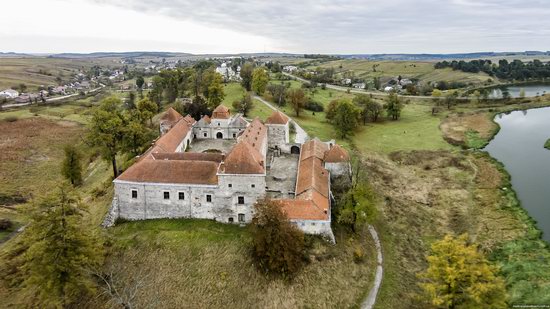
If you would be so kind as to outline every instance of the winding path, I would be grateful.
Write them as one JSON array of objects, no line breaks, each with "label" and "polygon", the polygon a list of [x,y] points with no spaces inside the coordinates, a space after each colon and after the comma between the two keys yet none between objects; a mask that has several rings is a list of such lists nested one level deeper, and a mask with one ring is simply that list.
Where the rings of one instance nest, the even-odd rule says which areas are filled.
[{"label": "winding path", "polygon": [[371,309],[374,307],[376,300],[381,284],[383,276],[383,257],[381,248],[381,244],[377,233],[375,229],[372,225],[368,225],[368,229],[375,244],[376,249],[377,253],[377,266],[375,276],[374,284],[368,294],[366,298],[361,305],[361,309]]},{"label": "winding path", "polygon": [[[302,144],[306,142],[308,138],[308,134],[307,133],[304,129],[300,127],[296,121],[290,117],[289,117],[294,126],[296,131],[295,142],[295,143],[299,143]],[[254,96],[254,100],[255,99],[261,102],[267,106],[271,109],[275,111],[280,111],[280,110],[267,101],[262,98],[258,96]]]}]

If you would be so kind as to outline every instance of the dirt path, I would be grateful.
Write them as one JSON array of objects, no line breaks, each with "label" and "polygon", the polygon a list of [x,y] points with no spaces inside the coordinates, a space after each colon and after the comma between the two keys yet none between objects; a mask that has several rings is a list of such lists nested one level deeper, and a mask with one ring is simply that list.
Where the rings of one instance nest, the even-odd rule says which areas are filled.
[{"label": "dirt path", "polygon": [[374,240],[377,253],[377,267],[375,275],[374,285],[370,290],[366,298],[361,305],[361,309],[372,309],[375,304],[377,295],[380,288],[383,276],[383,257],[381,248],[381,244],[377,233],[375,229],[372,225],[369,225],[368,228],[372,238]]},{"label": "dirt path", "polygon": [[[308,138],[308,135],[306,131],[298,125],[298,123],[291,118],[289,117],[291,120],[291,122],[294,126],[296,131],[295,142],[295,143],[299,143],[302,144],[306,142]],[[276,111],[278,109],[268,102],[262,98],[258,96],[254,96],[254,100],[255,99],[263,103],[271,109]]]}]

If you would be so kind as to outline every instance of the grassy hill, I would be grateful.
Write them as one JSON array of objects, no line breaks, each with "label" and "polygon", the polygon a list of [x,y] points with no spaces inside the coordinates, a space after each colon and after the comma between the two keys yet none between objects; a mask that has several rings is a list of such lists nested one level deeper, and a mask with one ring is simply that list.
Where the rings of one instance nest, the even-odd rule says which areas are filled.
[{"label": "grassy hill", "polygon": [[[358,60],[338,60],[323,63],[319,66],[323,68],[334,68],[336,73],[341,73],[353,71],[356,77],[369,79],[378,77],[384,80],[401,75],[403,78],[415,78],[425,82],[439,81],[472,83],[476,84],[486,82],[490,77],[484,73],[467,73],[459,71],[454,71],[450,69],[440,69],[436,70],[434,67],[434,62],[404,61],[380,61]],[[310,67],[313,69],[316,67]]]}]

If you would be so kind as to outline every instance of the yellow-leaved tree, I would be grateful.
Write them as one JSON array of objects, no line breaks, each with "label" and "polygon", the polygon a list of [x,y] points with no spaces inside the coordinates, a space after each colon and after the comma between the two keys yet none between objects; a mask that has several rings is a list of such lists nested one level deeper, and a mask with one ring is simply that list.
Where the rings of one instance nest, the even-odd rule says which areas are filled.
[{"label": "yellow-leaved tree", "polygon": [[418,276],[424,281],[420,285],[424,293],[421,297],[435,307],[455,309],[462,308],[507,308],[507,296],[503,279],[497,275],[498,268],[490,264],[483,254],[478,251],[477,246],[468,243],[468,235],[464,234],[456,238],[449,235],[431,245],[432,253],[427,257],[428,269]]}]

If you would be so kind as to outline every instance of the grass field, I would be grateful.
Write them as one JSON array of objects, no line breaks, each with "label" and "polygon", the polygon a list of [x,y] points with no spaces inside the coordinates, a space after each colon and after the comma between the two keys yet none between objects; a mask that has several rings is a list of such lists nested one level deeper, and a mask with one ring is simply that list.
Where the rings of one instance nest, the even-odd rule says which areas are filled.
[{"label": "grass field", "polygon": [[[149,307],[151,300],[158,300],[157,306],[175,308],[184,304],[188,307],[223,308],[338,308],[357,307],[373,279],[375,256],[370,238],[352,238],[345,232],[337,232],[337,245],[333,246],[318,239],[310,239],[311,252],[309,264],[290,282],[268,277],[257,271],[248,252],[249,236],[247,230],[238,226],[221,224],[205,220],[151,220],[147,221],[123,223],[110,230],[116,258],[108,261],[116,266],[123,262],[124,272],[148,275],[146,288],[141,289],[137,298],[138,307]],[[356,248],[363,248],[369,257],[363,263],[354,263],[352,251]]]},{"label": "grass field", "polygon": [[0,89],[6,89],[23,83],[28,86],[28,91],[36,91],[38,86],[42,85],[46,86],[51,85],[57,85],[56,77],[60,77],[65,82],[71,79],[80,69],[87,69],[96,64],[103,66],[112,66],[117,64],[113,60],[97,59],[63,59],[38,57],[26,58],[0,58]]},{"label": "grass field", "polygon": [[[327,68],[334,68],[336,73],[340,73],[352,71],[356,77],[371,79],[375,77],[378,77],[384,80],[401,75],[404,78],[415,78],[425,82],[440,81],[473,83],[476,84],[486,82],[489,77],[486,73],[467,73],[459,71],[454,71],[450,69],[440,69],[436,70],[434,67],[434,62],[402,61],[380,61],[358,60],[337,60],[335,61],[327,62],[320,65],[320,67]],[[375,72],[372,66],[375,66]]]}]

